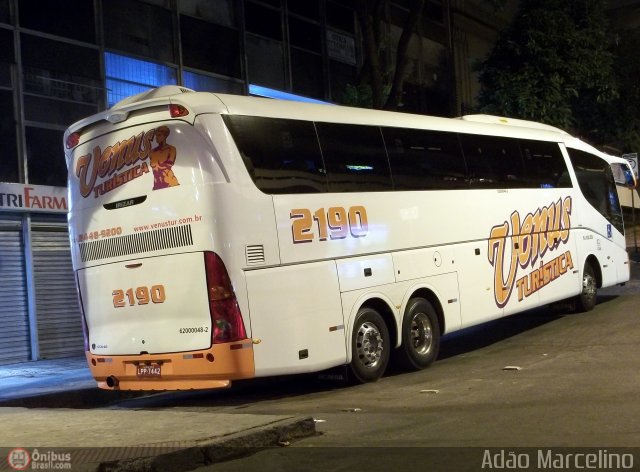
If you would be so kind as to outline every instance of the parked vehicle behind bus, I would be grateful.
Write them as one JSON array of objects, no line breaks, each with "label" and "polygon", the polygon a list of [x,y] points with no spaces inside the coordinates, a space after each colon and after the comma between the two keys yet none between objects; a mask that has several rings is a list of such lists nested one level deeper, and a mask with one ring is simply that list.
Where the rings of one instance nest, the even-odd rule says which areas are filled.
[{"label": "parked vehicle behind bus", "polygon": [[226,387],[235,379],[318,371],[346,364],[357,382],[375,381],[382,376],[392,355],[408,369],[423,369],[436,359],[442,334],[560,300],[572,299],[581,311],[594,308],[598,288],[626,282],[630,276],[622,217],[610,164],[622,162],[555,128],[531,122],[479,116],[451,119],[198,92],[168,85],[127,99],[110,109],[72,125],[65,134],[70,200],[69,226],[73,260],[85,328],[86,358],[101,388],[154,390]]}]

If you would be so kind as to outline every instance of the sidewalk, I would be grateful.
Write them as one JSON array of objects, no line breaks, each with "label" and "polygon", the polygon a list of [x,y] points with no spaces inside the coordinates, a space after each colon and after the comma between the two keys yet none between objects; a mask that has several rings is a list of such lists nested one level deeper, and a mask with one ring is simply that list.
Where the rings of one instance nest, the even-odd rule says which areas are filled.
[{"label": "sidewalk", "polygon": [[[0,416],[3,426],[0,432],[0,470],[14,470],[8,463],[10,456],[22,460],[24,452],[15,448],[25,449],[34,465],[55,453],[54,459],[63,457],[68,451],[72,470],[87,470],[184,471],[251,453],[258,449],[286,444],[291,440],[315,434],[315,424],[312,418],[275,415],[212,413],[201,411],[182,411],[158,409],[126,410],[107,406],[115,401],[148,394],[144,392],[107,392],[97,388],[83,357],[53,360],[45,360],[0,366]],[[62,461],[53,462],[53,468],[60,468]]]},{"label": "sidewalk", "polygon": [[72,391],[96,388],[96,384],[91,375],[84,356],[51,360],[44,360],[6,365],[0,365],[0,405],[12,400],[17,403],[22,399],[26,399],[47,394],[56,394],[62,391]]}]

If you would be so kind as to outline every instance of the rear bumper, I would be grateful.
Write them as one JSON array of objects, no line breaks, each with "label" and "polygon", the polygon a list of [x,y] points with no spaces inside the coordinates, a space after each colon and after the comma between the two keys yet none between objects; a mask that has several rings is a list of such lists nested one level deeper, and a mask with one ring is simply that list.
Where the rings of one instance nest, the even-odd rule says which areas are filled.
[{"label": "rear bumper", "polygon": [[[232,380],[255,378],[255,369],[252,340],[247,339],[239,342],[213,345],[209,350],[165,354],[112,356],[94,355],[89,350],[85,353],[91,371],[100,388],[111,390],[179,390],[221,388],[230,386]],[[159,375],[149,376],[138,376],[138,366],[160,367]]]}]

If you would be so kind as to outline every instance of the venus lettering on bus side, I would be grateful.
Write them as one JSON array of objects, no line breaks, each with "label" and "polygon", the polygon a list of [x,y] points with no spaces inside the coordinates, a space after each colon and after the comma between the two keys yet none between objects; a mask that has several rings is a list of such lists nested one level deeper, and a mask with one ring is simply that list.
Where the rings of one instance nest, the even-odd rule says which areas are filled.
[{"label": "venus lettering on bus side", "polygon": [[[488,245],[488,261],[494,268],[494,295],[497,306],[501,308],[508,303],[515,285],[519,268],[525,269],[531,266],[548,252],[556,249],[561,244],[568,242],[571,224],[570,218],[572,209],[572,197],[566,197],[528,214],[521,220],[520,214],[517,210],[511,214],[510,222],[506,221],[502,224],[494,226],[491,230]],[[508,237],[511,236],[511,249],[509,259],[505,255]],[[541,288],[543,285],[535,284]]]},{"label": "venus lettering on bus side", "polygon": [[293,209],[290,213],[292,236],[294,244],[310,242],[317,238],[319,241],[336,240],[343,239],[350,235],[355,238],[364,237],[368,231],[368,221],[365,206],[351,206],[348,210],[343,207],[331,207],[326,210],[322,207],[314,212],[305,208]]}]

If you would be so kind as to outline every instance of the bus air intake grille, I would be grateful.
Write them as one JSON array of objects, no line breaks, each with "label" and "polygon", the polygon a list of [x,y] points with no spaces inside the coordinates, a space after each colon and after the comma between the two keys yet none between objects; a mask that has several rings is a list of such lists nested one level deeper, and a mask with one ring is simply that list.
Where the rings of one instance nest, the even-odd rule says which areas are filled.
[{"label": "bus air intake grille", "polygon": [[251,265],[264,264],[265,262],[264,248],[263,245],[246,245],[246,255],[247,265]]},{"label": "bus air intake grille", "polygon": [[183,225],[179,226],[159,229],[101,240],[84,242],[79,244],[80,257],[83,262],[119,257],[193,245],[193,241],[191,225]]}]

